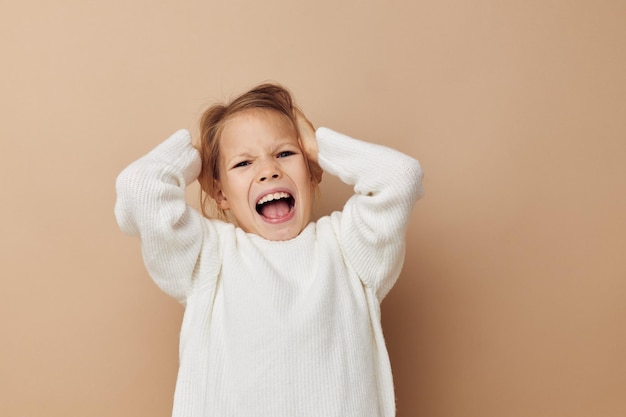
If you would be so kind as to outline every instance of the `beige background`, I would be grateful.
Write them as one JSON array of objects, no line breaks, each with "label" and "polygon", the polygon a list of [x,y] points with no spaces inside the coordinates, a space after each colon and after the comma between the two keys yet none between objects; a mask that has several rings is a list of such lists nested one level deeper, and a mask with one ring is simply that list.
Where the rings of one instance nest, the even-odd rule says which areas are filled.
[{"label": "beige background", "polygon": [[[196,131],[197,117],[212,100],[230,97],[261,81],[274,80],[287,84],[314,123],[328,126],[356,137],[393,146],[419,159],[425,168],[427,197],[416,206],[409,229],[407,261],[400,281],[383,304],[384,326],[396,379],[399,417],[626,416],[626,3],[621,0],[462,1],[458,0],[374,1],[240,1],[3,1],[0,17],[1,77],[0,164],[2,232],[0,252],[0,416],[57,416],[169,416],[177,366],[177,338],[183,309],[153,286],[143,269],[137,241],[120,234],[113,219],[114,180],[119,170],[181,126]],[[348,189],[326,177],[320,214],[341,206]]]}]

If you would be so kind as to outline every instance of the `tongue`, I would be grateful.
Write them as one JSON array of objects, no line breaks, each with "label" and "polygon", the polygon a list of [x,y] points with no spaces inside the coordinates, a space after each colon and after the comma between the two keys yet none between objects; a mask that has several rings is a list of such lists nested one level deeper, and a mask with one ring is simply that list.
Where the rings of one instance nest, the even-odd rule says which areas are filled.
[{"label": "tongue", "polygon": [[287,201],[280,199],[282,200],[277,200],[269,202],[264,204],[261,210],[263,216],[270,219],[276,219],[281,218],[285,216],[289,213],[290,209],[289,205]]}]

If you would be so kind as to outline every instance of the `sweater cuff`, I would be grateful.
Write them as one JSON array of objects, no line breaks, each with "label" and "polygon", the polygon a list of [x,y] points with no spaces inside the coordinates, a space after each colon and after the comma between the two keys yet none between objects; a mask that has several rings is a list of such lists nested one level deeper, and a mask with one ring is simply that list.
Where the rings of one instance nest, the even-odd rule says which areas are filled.
[{"label": "sweater cuff", "polygon": [[161,161],[166,162],[174,167],[181,172],[185,181],[185,186],[196,180],[201,170],[201,159],[198,151],[192,144],[191,136],[188,130],[184,129],[180,129],[151,151],[149,152],[148,157]]}]

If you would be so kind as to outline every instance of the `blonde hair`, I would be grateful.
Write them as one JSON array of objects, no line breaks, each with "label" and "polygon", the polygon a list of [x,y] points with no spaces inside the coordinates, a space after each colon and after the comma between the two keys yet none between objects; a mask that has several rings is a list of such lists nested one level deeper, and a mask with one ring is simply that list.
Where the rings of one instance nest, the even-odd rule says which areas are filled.
[{"label": "blonde hair", "polygon": [[[202,166],[198,179],[201,187],[201,207],[204,217],[217,217],[223,220],[229,220],[225,212],[218,207],[214,200],[215,188],[215,181],[219,179],[220,139],[225,122],[236,114],[249,109],[262,109],[277,112],[287,118],[299,136],[296,118],[296,107],[291,94],[286,88],[276,84],[265,83],[257,86],[236,98],[227,104],[221,103],[213,105],[204,112],[200,120],[200,141],[198,148],[201,156]],[[304,154],[310,173],[321,172],[313,167],[306,154]],[[311,180],[316,186],[321,180],[321,175],[312,175]]]}]

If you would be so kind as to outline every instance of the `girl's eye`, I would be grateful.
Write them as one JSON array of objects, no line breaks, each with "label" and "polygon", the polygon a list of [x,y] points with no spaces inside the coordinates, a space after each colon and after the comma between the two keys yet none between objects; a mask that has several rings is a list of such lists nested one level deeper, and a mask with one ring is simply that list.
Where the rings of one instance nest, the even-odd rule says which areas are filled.
[{"label": "girl's eye", "polygon": [[281,151],[277,156],[278,158],[282,158],[290,156],[294,154],[294,152],[290,151]]},{"label": "girl's eye", "polygon": [[249,165],[249,162],[247,161],[244,161],[240,162],[234,165],[233,168],[243,167]]}]

